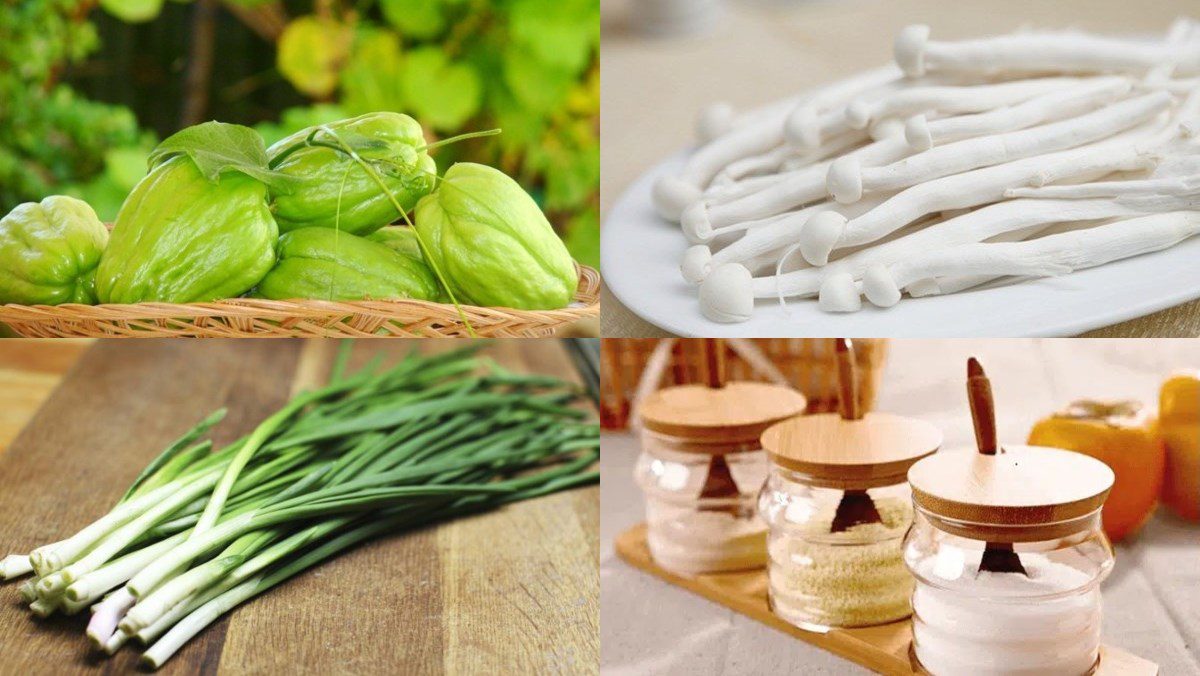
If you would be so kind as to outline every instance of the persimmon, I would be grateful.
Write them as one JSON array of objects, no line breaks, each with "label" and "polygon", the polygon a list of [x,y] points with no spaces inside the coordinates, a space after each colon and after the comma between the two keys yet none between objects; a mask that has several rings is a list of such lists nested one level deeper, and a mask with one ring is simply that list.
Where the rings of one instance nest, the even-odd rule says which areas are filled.
[{"label": "persimmon", "polygon": [[1200,371],[1192,370],[1175,373],[1163,384],[1160,391],[1159,432],[1166,446],[1166,462],[1161,498],[1164,505],[1183,518],[1194,521],[1200,521]]},{"label": "persimmon", "polygon": [[1071,403],[1069,407],[1036,423],[1029,435],[1028,444],[1065,449],[1085,454],[1105,462],[1115,472],[1115,483],[1102,509],[1102,526],[1111,540],[1118,541],[1137,531],[1153,512],[1157,504],[1162,483],[1166,452],[1155,428],[1154,420],[1140,401],[1103,402],[1084,400]]}]

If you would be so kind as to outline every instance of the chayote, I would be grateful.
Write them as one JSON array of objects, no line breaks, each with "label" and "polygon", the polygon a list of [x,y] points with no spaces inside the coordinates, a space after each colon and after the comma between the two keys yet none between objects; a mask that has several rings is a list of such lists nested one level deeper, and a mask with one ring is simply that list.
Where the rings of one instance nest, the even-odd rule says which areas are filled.
[{"label": "chayote", "polygon": [[388,226],[367,235],[366,239],[383,244],[399,254],[424,262],[424,257],[413,228],[406,226]]},{"label": "chayote", "polygon": [[387,299],[402,298],[433,300],[438,298],[440,289],[432,273],[423,261],[400,254],[383,244],[347,233],[325,228],[302,228],[283,234],[279,239],[278,262],[259,284],[255,295],[276,300],[301,298],[331,300]]},{"label": "chayote", "polygon": [[0,220],[0,304],[10,303],[56,305],[66,303],[96,303],[95,284],[96,267],[109,238],[108,232],[91,207],[83,201],[68,196],[50,196],[37,203],[22,203]]},{"label": "chayote", "polygon": [[451,167],[435,192],[421,199],[416,208],[415,225],[429,248],[432,261],[459,302],[477,305],[541,310],[563,308],[571,302],[579,281],[571,256],[536,203],[513,179],[492,167],[471,163],[457,163]]},{"label": "chayote", "polygon": [[[307,227],[326,227],[361,235],[367,234],[398,219],[400,214],[378,184],[359,163],[342,150],[318,145],[306,145],[306,140],[317,128],[311,126],[276,143],[267,150],[274,170],[299,179],[302,183],[289,193],[273,194],[273,210],[281,232]],[[406,212],[433,189],[436,172],[436,163],[423,148],[426,144],[420,124],[409,116],[392,112],[375,112],[324,125],[336,133],[378,174]],[[317,132],[316,140],[323,144],[337,144],[327,133]]]},{"label": "chayote", "polygon": [[255,286],[272,267],[278,231],[267,202],[267,188],[263,183],[241,172],[223,172],[215,182],[205,177],[188,155],[177,155],[157,165],[133,189],[118,213],[109,245],[101,258],[96,277],[97,295],[102,303],[130,303],[154,301],[178,303],[199,302],[239,296]]}]

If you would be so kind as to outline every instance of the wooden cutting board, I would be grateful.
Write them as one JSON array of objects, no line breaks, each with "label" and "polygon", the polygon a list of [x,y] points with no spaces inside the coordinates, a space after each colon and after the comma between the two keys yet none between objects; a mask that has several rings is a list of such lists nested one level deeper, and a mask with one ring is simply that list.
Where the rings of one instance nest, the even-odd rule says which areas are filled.
[{"label": "wooden cutting board", "polygon": [[[590,487],[526,502],[492,513],[370,542],[303,574],[240,607],[204,631],[167,664],[162,673],[308,673],[315,674],[560,672],[597,673],[599,660],[598,488]],[[217,407],[229,407],[229,415],[213,432],[218,444],[244,434],[304,385],[324,381],[336,349],[334,341],[100,341],[85,353],[0,459],[0,556],[63,538],[107,511],[141,469],[165,444]],[[128,647],[110,659],[91,651],[83,634],[85,615],[36,620],[19,601],[14,583],[0,585],[0,674],[56,674],[133,671],[140,651]],[[495,340],[485,352],[510,369],[555,374],[578,382],[570,361],[556,340]],[[360,341],[354,347],[352,367],[381,352],[395,359],[414,347],[435,352],[461,345],[450,341]]]}]

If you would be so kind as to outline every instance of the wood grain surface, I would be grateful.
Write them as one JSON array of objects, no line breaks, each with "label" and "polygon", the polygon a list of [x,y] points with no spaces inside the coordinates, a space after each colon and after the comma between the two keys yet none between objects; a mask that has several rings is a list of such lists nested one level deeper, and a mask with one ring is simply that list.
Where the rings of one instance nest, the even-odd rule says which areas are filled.
[{"label": "wood grain surface", "polygon": [[[161,672],[211,674],[596,673],[599,660],[598,489],[589,487],[522,503],[496,512],[370,542],[305,573],[228,614],[181,650]],[[100,341],[87,351],[0,459],[0,552],[20,551],[64,537],[105,512],[139,471],[166,443],[217,407],[228,406],[230,415],[213,431],[218,444],[238,437],[287,400],[291,392],[325,377],[336,347],[332,341]],[[0,674],[70,674],[133,671],[138,651],[128,648],[109,660],[90,651],[83,635],[83,616],[35,620],[17,598],[15,584],[0,588]],[[578,381],[561,345],[551,339],[492,342],[486,353],[511,369],[549,373]],[[415,345],[428,352],[449,349],[461,343],[398,340],[357,342],[351,364],[360,364],[379,351],[396,358]]]}]

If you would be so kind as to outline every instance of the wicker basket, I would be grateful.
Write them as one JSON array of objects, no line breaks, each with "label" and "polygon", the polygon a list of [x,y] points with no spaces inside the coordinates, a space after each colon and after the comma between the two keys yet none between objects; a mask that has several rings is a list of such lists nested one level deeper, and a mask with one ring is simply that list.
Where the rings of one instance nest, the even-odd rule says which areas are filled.
[{"label": "wicker basket", "polygon": [[[749,339],[792,385],[806,396],[808,413],[836,411],[838,403],[838,379],[833,339]],[[602,341],[602,366],[603,380],[601,405],[602,423],[606,429],[625,429],[628,425],[633,398],[648,358],[658,344],[658,339],[623,339],[607,338]],[[886,339],[854,339],[859,391],[864,412],[873,405],[886,353]],[[674,345],[662,385],[705,381],[706,374],[702,340],[680,339]],[[727,347],[726,372],[729,380],[765,381],[769,379]]]},{"label": "wicker basket", "polygon": [[[462,337],[470,335],[454,305],[412,300],[382,301],[281,301],[239,298],[205,303],[174,304],[160,303],[40,306],[0,305],[0,321],[23,337]],[[552,335],[558,328],[578,320],[599,315],[599,273],[590,267],[578,266],[580,278],[574,304],[561,310],[537,311],[467,306],[461,307],[478,337],[531,337]]]}]

